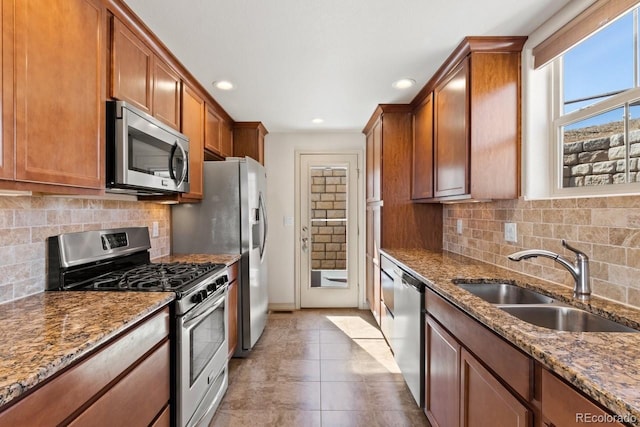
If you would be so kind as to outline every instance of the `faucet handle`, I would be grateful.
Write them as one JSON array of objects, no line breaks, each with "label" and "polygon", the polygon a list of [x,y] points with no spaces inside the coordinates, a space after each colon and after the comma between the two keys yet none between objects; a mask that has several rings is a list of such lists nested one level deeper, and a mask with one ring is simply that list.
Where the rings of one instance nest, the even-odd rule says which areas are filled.
[{"label": "faucet handle", "polygon": [[583,257],[584,259],[588,259],[588,256],[583,252],[568,244],[565,239],[562,239],[561,244],[562,242],[563,247],[573,252],[579,257]]}]

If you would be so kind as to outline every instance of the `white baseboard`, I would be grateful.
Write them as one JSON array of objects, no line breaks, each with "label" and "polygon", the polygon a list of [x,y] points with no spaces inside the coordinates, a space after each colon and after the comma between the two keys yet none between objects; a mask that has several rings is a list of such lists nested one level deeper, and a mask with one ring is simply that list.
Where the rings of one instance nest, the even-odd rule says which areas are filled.
[{"label": "white baseboard", "polygon": [[296,309],[295,304],[293,303],[275,303],[271,304],[271,302],[268,306],[268,310],[273,311],[295,311]]}]

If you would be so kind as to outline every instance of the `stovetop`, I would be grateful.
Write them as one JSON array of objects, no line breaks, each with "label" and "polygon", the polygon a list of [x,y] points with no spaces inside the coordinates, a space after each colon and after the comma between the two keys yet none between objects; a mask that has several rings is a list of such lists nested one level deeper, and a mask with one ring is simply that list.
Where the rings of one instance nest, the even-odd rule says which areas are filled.
[{"label": "stovetop", "polygon": [[177,263],[151,263],[113,272],[110,272],[90,280],[84,288],[94,290],[125,290],[148,291],[185,291],[191,283],[205,276],[210,272],[224,268],[225,264],[207,263]]},{"label": "stovetop", "polygon": [[225,264],[209,263],[151,263],[149,252],[151,246],[147,227],[132,227],[127,228],[70,233],[49,237],[48,242],[48,269],[46,289],[50,291],[73,290],[117,291],[170,291],[176,294],[176,313],[181,315],[210,297],[224,291],[228,282]]}]

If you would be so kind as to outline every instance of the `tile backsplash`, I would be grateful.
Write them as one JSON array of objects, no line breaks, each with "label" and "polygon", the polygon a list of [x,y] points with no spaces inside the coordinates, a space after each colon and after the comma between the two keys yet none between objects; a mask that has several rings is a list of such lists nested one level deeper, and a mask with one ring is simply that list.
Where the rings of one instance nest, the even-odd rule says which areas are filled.
[{"label": "tile backsplash", "polygon": [[150,230],[154,221],[159,222],[159,236],[151,239],[151,258],[170,254],[170,206],[147,202],[86,199],[42,196],[16,197],[0,196],[0,303],[10,301],[28,295],[44,291],[46,276],[46,237],[64,233],[109,228],[139,226],[148,226]]},{"label": "tile backsplash", "polygon": [[[593,294],[640,308],[640,197],[636,196],[584,198],[531,201],[517,200],[499,201],[487,203],[468,203],[444,205],[443,249],[530,275],[573,287],[573,279],[567,271],[550,259],[538,258],[517,262],[508,260],[507,255],[523,249],[544,249],[559,253],[573,260],[575,255],[561,247],[561,239],[565,239],[572,245],[586,253],[590,259],[591,281]],[[506,242],[504,236],[504,225],[508,222],[517,223],[517,243]],[[460,218],[462,222],[462,234],[457,234],[457,222]]]}]

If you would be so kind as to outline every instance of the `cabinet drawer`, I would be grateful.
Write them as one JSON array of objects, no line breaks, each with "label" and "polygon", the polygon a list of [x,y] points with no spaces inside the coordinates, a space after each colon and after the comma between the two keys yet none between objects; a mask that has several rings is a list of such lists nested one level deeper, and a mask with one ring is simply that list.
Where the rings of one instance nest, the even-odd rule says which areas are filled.
[{"label": "cabinet drawer", "polygon": [[170,364],[170,350],[169,343],[167,340],[163,345],[146,358],[113,387],[103,395],[69,425],[74,426],[90,425],[96,427],[108,427],[116,425],[139,426],[148,426],[169,402],[170,388],[169,380]]},{"label": "cabinet drawer", "polygon": [[434,292],[427,289],[425,296],[425,306],[428,313],[435,318],[470,351],[514,390],[526,400],[530,400],[533,395],[533,360],[528,356],[505,341],[478,322],[467,315]]},{"label": "cabinet drawer", "polygon": [[171,406],[169,405],[168,404],[160,415],[155,421],[152,425],[152,427],[170,427],[171,421],[170,417],[171,413]]},{"label": "cabinet drawer", "polygon": [[27,396],[0,413],[0,425],[36,425],[41,426],[58,425],[92,399],[156,345],[167,338],[169,334],[169,309],[166,308],[104,346],[88,358],[72,366],[44,384]]},{"label": "cabinet drawer", "polygon": [[[623,425],[612,420],[610,421],[605,418],[608,413],[592,402],[568,385],[547,370],[542,370],[541,380],[542,390],[542,412],[544,417],[547,421],[545,425],[558,427],[573,426],[581,426],[587,424],[595,426],[618,426],[622,427]],[[591,421],[601,418],[608,422],[598,422],[587,421],[586,417],[590,417]]]}]

